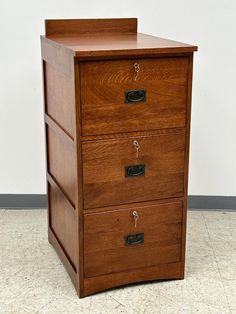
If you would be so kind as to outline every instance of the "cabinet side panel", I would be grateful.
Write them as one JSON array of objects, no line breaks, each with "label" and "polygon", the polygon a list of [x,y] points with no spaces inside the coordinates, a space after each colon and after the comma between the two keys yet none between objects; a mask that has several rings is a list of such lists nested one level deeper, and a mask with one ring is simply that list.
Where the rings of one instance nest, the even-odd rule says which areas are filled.
[{"label": "cabinet side panel", "polygon": [[81,200],[78,190],[77,135],[77,129],[75,80],[74,69],[74,56],[66,49],[54,45],[53,42],[41,36],[44,83],[45,122],[46,136],[48,203],[48,220],[49,224],[48,235],[49,241],[52,245],[66,268],[79,295],[78,282],[78,274],[80,267],[78,238],[79,220],[78,213],[80,209],[78,205]]},{"label": "cabinet side panel", "polygon": [[72,204],[74,208],[75,207],[77,196],[77,187],[76,164],[76,152],[73,145],[69,141],[67,142],[59,137],[57,133],[52,129],[49,126],[47,131],[48,137],[48,159],[49,163],[48,167],[48,171],[53,178],[59,186],[67,198]]},{"label": "cabinet side panel", "polygon": [[46,86],[46,114],[50,116],[71,138],[75,138],[75,118],[74,95],[74,83],[72,78],[59,71],[53,66],[45,62]]},{"label": "cabinet side panel", "polygon": [[74,209],[65,198],[58,188],[54,185],[49,184],[49,191],[51,215],[51,227],[61,246],[64,252],[75,270],[76,272],[77,266],[77,262],[78,264],[76,253],[76,228],[75,211]]},{"label": "cabinet side panel", "polygon": [[74,52],[71,50],[62,45],[57,45],[54,41],[49,39],[44,36],[41,36],[41,51],[42,59],[46,62],[53,66],[62,73],[63,73],[72,78],[74,77]]}]

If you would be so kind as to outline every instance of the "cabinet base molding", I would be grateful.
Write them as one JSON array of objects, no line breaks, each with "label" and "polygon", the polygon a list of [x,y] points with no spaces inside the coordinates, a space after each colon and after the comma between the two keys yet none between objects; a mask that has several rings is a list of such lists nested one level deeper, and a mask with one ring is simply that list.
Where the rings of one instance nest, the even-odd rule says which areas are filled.
[{"label": "cabinet base molding", "polygon": [[184,265],[180,262],[175,263],[165,264],[157,265],[159,266],[148,267],[117,273],[113,273],[95,277],[84,279],[84,297],[100,291],[106,290],[110,288],[116,287],[133,283],[143,282],[150,281],[158,280],[175,279],[184,279],[184,275],[182,270]]},{"label": "cabinet base molding", "polygon": [[[179,279],[184,279],[184,271],[183,273],[184,266],[182,262],[174,262],[176,263],[161,264],[156,266],[140,268],[141,269],[135,269],[131,271],[124,271],[116,273],[112,273],[100,276],[93,277],[84,279],[83,287],[83,291],[77,290],[79,296],[82,297],[88,296],[101,291],[107,290],[111,288],[134,283],[168,279],[172,280]],[[53,247],[57,253],[60,259],[67,271],[75,288],[77,287],[77,277],[78,275],[73,266],[69,260],[63,248],[51,228],[48,228],[48,236],[49,242]]]}]

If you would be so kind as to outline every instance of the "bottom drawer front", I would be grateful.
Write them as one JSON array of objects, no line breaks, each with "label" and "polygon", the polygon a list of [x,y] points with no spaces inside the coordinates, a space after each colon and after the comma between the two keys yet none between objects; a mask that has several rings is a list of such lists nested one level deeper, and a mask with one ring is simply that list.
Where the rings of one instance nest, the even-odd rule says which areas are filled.
[{"label": "bottom drawer front", "polygon": [[[86,278],[109,273],[122,271],[179,261],[181,257],[181,242],[182,220],[182,202],[180,202],[151,205],[143,205],[142,207],[128,208],[88,214],[84,214],[84,269]],[[135,225],[135,211],[137,212],[138,218]]]}]

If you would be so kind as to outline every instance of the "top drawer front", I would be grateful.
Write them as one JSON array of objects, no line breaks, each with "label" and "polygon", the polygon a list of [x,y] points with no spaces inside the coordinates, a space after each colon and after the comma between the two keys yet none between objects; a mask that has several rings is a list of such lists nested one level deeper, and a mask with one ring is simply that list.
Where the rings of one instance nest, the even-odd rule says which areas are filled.
[{"label": "top drawer front", "polygon": [[[130,60],[98,61],[86,62],[82,62],[81,66],[82,102],[82,135],[89,135],[117,133],[176,127],[185,127],[185,121],[187,89],[188,57],[177,57],[175,58],[165,58]],[[147,95],[139,102],[127,102],[125,98],[126,91],[145,90]],[[138,63],[140,69],[137,76],[136,76],[134,63]]]}]

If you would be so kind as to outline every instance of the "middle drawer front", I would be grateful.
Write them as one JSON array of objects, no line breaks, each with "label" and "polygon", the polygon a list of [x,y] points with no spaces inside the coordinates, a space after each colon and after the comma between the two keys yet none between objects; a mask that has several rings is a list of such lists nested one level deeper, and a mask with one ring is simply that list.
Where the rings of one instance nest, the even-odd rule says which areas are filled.
[{"label": "middle drawer front", "polygon": [[[92,208],[129,203],[174,197],[183,197],[184,173],[185,131],[181,129],[180,133],[156,135],[139,137],[131,137],[123,139],[90,141],[82,143],[83,162],[84,204],[84,208]],[[137,156],[137,147],[139,147],[138,152]]]},{"label": "middle drawer front", "polygon": [[[84,215],[84,271],[87,278],[104,274],[118,272],[140,268],[155,266],[161,264],[176,262],[181,261],[181,245],[182,223],[182,201],[175,201],[177,202],[155,203],[148,205],[144,204],[137,207],[125,207],[114,210],[112,207],[105,211],[101,211]],[[138,213],[138,219],[135,227],[134,213]]]}]

